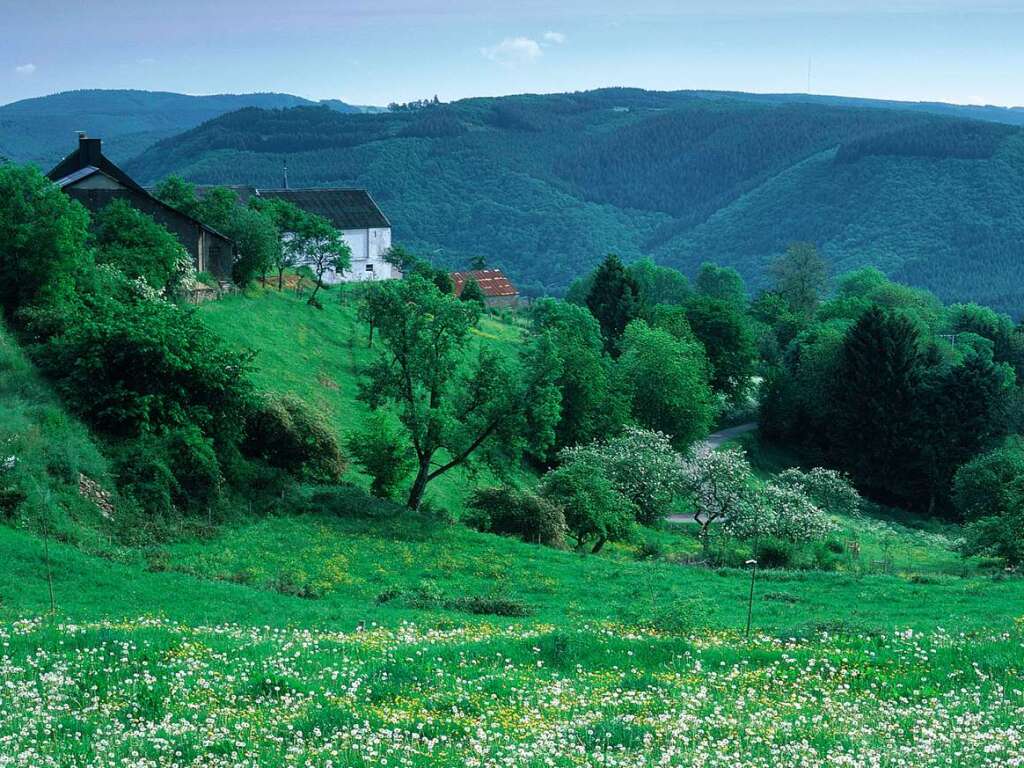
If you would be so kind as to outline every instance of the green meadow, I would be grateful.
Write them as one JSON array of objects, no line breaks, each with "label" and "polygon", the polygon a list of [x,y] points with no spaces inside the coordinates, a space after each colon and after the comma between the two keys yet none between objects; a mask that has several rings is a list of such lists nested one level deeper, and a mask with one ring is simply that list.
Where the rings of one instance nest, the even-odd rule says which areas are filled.
[{"label": "green meadow", "polygon": [[[356,766],[1013,766],[1024,762],[1024,581],[981,559],[963,559],[956,550],[958,529],[871,507],[862,518],[836,518],[840,539],[859,542],[860,555],[836,554],[830,570],[761,570],[752,585],[749,569],[693,565],[700,548],[693,525],[664,525],[632,543],[612,543],[597,556],[540,547],[468,529],[457,522],[468,489],[482,478],[458,471],[438,481],[427,509],[419,514],[365,495],[368,480],[350,467],[342,487],[294,486],[251,507],[240,505],[226,523],[198,527],[163,543],[131,547],[110,533],[108,522],[79,492],[79,473],[103,479],[109,470],[98,448],[4,334],[0,336],[2,439],[22,460],[17,469],[38,479],[30,504],[62,510],[44,526],[0,526],[0,768]],[[358,366],[372,353],[354,307],[330,292],[320,313],[293,295],[258,292],[207,305],[200,314],[225,340],[257,351],[254,378],[262,389],[296,394],[316,408],[341,435],[358,424],[366,410],[356,399]],[[487,317],[477,332],[478,343],[515,346],[518,327]],[[789,456],[744,440],[764,478],[788,464]]]}]

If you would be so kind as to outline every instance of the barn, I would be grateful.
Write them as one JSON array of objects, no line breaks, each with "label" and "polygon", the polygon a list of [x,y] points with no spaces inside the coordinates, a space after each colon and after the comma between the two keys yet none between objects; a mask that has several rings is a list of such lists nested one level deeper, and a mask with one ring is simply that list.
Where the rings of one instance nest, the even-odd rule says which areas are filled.
[{"label": "barn", "polygon": [[69,155],[46,175],[68,195],[83,204],[90,212],[97,212],[116,199],[124,200],[138,210],[147,214],[174,234],[191,256],[199,272],[208,272],[222,279],[230,279],[236,251],[234,242],[222,234],[159,200],[137,183],[102,153],[101,140],[80,134],[78,149]]},{"label": "barn", "polygon": [[518,305],[519,297],[518,290],[500,269],[484,269],[451,273],[456,296],[460,296],[467,282],[474,281],[480,286],[485,298],[484,303],[487,308],[497,308],[514,307]]}]

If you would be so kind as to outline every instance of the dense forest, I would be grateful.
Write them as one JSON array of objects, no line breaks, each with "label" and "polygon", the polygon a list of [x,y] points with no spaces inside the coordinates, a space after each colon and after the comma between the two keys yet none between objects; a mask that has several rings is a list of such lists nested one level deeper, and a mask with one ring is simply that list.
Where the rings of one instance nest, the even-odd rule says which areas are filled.
[{"label": "dense forest", "polygon": [[477,254],[506,269],[528,294],[562,293],[576,275],[592,268],[604,253],[617,252],[627,263],[647,254],[692,276],[707,258],[737,268],[753,290],[767,286],[767,267],[793,241],[813,241],[826,256],[833,274],[874,264],[894,278],[929,289],[946,301],[980,301],[1017,316],[1024,308],[1018,265],[1024,226],[1024,142],[1018,126],[937,115],[920,107],[905,110],[708,95],[609,89],[584,93],[471,99],[375,114],[343,114],[321,107],[269,110],[251,108],[228,114],[154,145],[126,166],[130,173],[149,183],[175,173],[196,182],[279,186],[284,161],[295,186],[349,185],[369,188],[393,222],[396,238],[450,266],[461,266]]}]

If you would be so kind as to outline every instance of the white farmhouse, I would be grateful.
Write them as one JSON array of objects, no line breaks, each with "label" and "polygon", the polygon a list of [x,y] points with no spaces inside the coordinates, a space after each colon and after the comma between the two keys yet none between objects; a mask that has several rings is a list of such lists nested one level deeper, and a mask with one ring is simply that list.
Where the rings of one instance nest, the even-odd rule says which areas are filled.
[{"label": "white farmhouse", "polygon": [[250,193],[258,197],[283,199],[310,213],[317,214],[327,219],[335,226],[351,249],[351,268],[340,274],[329,270],[324,276],[324,282],[332,283],[402,278],[401,271],[386,261],[385,256],[391,247],[391,224],[368,192],[362,189],[319,188],[301,189],[271,189],[255,188]]}]

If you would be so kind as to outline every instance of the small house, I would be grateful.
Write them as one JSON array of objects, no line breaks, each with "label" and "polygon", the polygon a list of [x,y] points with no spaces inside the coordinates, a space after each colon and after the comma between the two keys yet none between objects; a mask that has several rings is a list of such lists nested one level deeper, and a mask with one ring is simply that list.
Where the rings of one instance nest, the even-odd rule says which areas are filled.
[{"label": "small house", "polygon": [[488,308],[505,308],[518,306],[519,292],[505,274],[499,269],[484,269],[451,273],[456,296],[460,296],[467,282],[474,281],[479,285],[485,298],[484,304]]},{"label": "small house", "polygon": [[115,200],[125,200],[133,207],[150,216],[174,235],[192,258],[199,272],[208,272],[223,280],[230,278],[236,250],[232,240],[194,218],[173,208],[159,200],[136,182],[102,153],[101,140],[80,134],[78,148],[48,173],[48,177],[60,187],[67,195],[81,203],[91,212],[96,213]]}]

